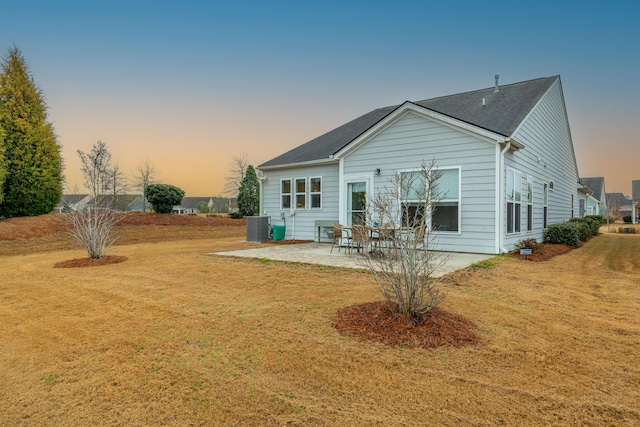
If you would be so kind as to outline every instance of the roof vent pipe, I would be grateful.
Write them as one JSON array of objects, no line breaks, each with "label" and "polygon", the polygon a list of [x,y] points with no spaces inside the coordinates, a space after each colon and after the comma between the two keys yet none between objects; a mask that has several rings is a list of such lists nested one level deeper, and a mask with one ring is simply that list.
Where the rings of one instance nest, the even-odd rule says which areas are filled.
[{"label": "roof vent pipe", "polygon": [[494,93],[500,92],[499,91],[499,85],[498,87],[499,76],[497,73],[495,76],[495,82]]}]

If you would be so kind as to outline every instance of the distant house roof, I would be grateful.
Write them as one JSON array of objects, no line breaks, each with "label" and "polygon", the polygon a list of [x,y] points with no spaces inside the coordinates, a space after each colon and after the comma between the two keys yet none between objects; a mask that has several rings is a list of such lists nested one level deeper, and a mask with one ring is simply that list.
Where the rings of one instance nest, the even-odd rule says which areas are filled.
[{"label": "distant house roof", "polygon": [[586,178],[580,178],[580,182],[587,187],[593,191],[592,196],[599,201],[603,201],[602,194],[602,190],[604,186],[604,177],[590,177]]},{"label": "distant house roof", "polygon": [[180,206],[181,206],[186,209],[196,209],[199,203],[203,202],[207,204],[213,199],[209,196],[205,197],[183,197],[182,202],[181,200]]},{"label": "distant house roof", "polygon": [[[500,86],[496,93],[494,87],[414,102],[414,104],[506,137],[511,136],[527,115],[554,82],[558,80],[560,76],[553,76]],[[374,110],[258,166],[266,167],[308,162],[328,159],[397,109],[401,105],[395,105]]]},{"label": "distant house roof", "polygon": [[619,207],[617,208],[630,207],[632,202],[622,193],[606,193],[607,205],[611,207]]}]

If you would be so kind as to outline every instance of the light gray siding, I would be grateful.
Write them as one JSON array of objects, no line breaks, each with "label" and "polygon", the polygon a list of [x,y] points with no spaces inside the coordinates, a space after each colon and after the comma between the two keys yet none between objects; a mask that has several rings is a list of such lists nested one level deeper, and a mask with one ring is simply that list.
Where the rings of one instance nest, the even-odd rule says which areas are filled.
[{"label": "light gray siding", "polygon": [[[316,234],[315,225],[316,220],[338,220],[338,163],[325,165],[269,170],[264,172],[267,178],[262,185],[262,201],[261,214],[269,216],[272,225],[286,225],[285,239],[313,240]],[[281,209],[280,202],[280,184],[282,179],[313,178],[322,177],[322,207],[318,209],[311,209],[309,199],[309,187],[307,183],[307,201],[305,209],[295,209],[295,215],[291,215],[292,209]],[[326,233],[323,238],[327,238]]]},{"label": "light gray siding", "polygon": [[[560,81],[559,78],[549,89],[512,136],[517,141],[525,145],[524,149],[505,155],[505,165],[522,172],[523,184],[526,184],[526,175],[533,176],[533,232],[526,232],[526,208],[522,205],[522,232],[506,235],[503,246],[510,250],[517,241],[527,238],[535,238],[541,241],[543,237],[543,184],[553,181],[553,189],[548,192],[548,224],[558,223],[569,219],[573,209],[573,216],[579,216],[579,201],[577,189],[578,174]],[[506,216],[506,212],[501,213]]]},{"label": "light gray siding", "polygon": [[384,191],[385,186],[390,185],[393,174],[397,171],[420,168],[422,161],[428,163],[434,158],[436,162],[436,167],[459,167],[461,188],[459,233],[439,233],[437,237],[437,249],[458,252],[495,253],[495,232],[496,144],[443,124],[432,119],[410,112],[405,114],[344,158],[344,173],[352,175],[371,175],[375,169],[380,169],[380,175],[374,177],[373,187],[374,193]]}]

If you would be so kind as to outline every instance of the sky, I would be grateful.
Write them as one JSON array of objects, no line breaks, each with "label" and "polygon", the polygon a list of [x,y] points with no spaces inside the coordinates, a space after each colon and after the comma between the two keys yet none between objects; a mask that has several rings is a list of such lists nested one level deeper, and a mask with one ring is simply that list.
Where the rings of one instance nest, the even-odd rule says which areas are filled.
[{"label": "sky", "polygon": [[640,179],[640,112],[640,3],[636,1],[466,1],[397,0],[253,1],[139,1],[14,1],[0,0],[0,53],[18,46],[44,95],[65,161],[66,193],[83,186],[77,150],[88,152],[96,141],[104,141],[120,169],[133,180],[137,166],[148,160],[155,168],[158,181],[183,188],[187,196],[220,196],[235,157],[246,155],[254,167],[378,107],[491,87],[498,73],[501,85],[560,74],[580,177],[605,176],[606,191],[631,194],[631,180]]}]

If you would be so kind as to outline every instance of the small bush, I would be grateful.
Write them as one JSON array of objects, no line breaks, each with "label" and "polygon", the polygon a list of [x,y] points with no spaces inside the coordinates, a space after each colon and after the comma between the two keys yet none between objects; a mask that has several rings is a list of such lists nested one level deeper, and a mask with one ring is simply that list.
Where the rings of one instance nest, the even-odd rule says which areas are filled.
[{"label": "small bush", "polygon": [[565,244],[576,247],[580,245],[580,226],[576,223],[566,222],[564,223],[551,224],[547,229],[544,236],[546,242],[557,244]]},{"label": "small bush", "polygon": [[632,223],[632,219],[630,215],[627,215],[623,217],[623,222],[626,223]]},{"label": "small bush", "polygon": [[544,244],[540,243],[534,238],[528,238],[530,239],[525,239],[518,241],[514,246],[514,250],[518,251],[522,249],[531,249],[532,253],[542,253],[544,250]]},{"label": "small bush", "polygon": [[571,223],[578,224],[579,228],[580,236],[580,240],[585,241],[591,236],[597,235],[599,230],[600,225],[597,221],[583,217],[581,218],[572,218],[568,221]]},{"label": "small bush", "polygon": [[236,211],[229,213],[229,217],[233,219],[242,219],[243,217],[243,216],[240,212]]},{"label": "small bush", "polygon": [[601,226],[607,223],[607,218],[601,215],[588,215],[583,218],[591,219],[598,222],[600,226]]}]

